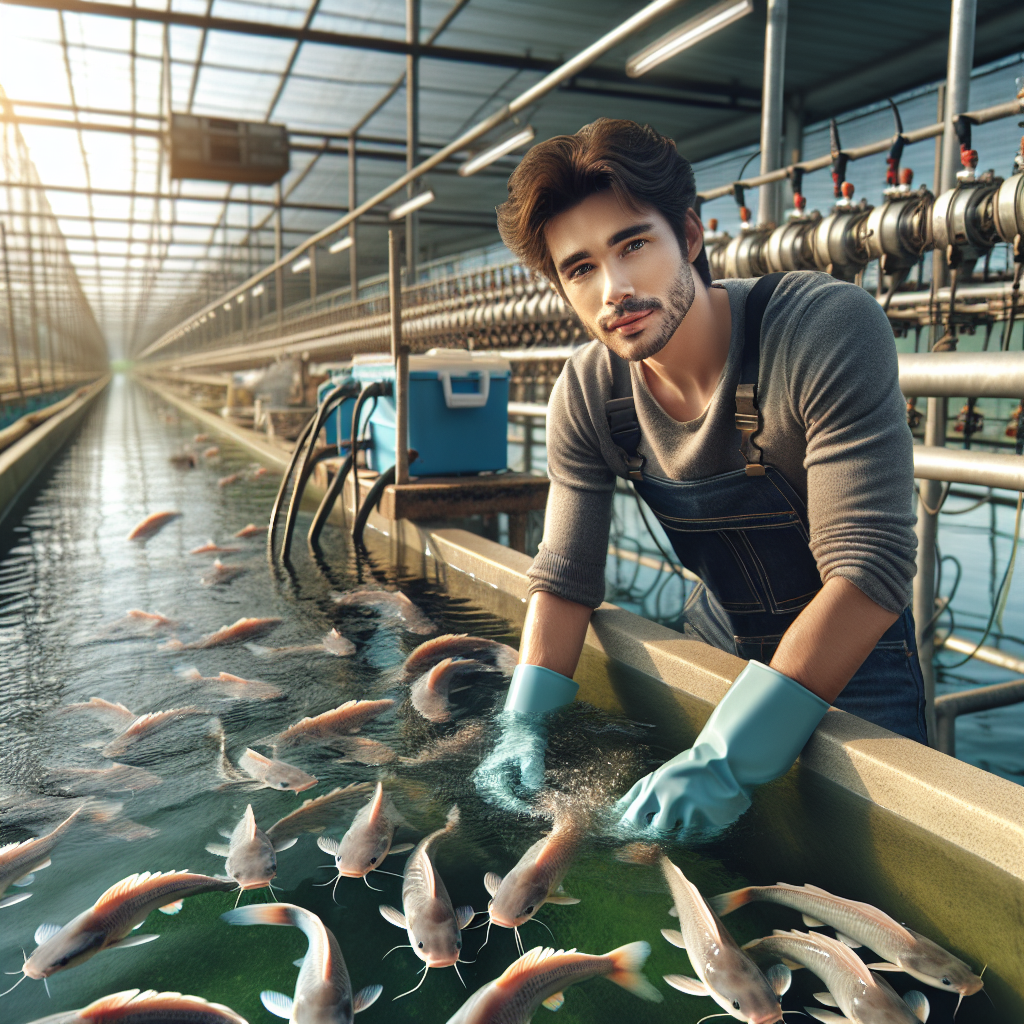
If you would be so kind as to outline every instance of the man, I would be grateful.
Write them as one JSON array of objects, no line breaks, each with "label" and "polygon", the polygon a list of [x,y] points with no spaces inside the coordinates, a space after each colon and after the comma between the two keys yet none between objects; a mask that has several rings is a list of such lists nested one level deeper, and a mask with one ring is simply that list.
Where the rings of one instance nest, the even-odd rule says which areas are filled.
[{"label": "man", "polygon": [[569,136],[554,138],[531,149],[509,180],[509,199],[497,211],[503,240],[525,265],[548,276],[596,339],[570,357],[550,398],[548,425],[549,496],[543,543],[530,571],[531,592],[518,665],[505,707],[504,734],[476,776],[485,795],[513,802],[542,783],[546,721],[577,692],[572,680],[592,610],[603,600],[605,556],[616,477],[629,478],[664,527],[681,561],[702,579],[685,607],[686,633],[750,660],[692,747],[637,783],[620,804],[624,824],[663,831],[725,825],[747,809],[751,788],[786,772],[831,704],[925,742],[923,686],[908,605],[915,566],[912,439],[905,418],[892,331],[877,303],[863,289],[811,272],[711,285],[691,168],[669,139],[633,122],[602,119]]}]

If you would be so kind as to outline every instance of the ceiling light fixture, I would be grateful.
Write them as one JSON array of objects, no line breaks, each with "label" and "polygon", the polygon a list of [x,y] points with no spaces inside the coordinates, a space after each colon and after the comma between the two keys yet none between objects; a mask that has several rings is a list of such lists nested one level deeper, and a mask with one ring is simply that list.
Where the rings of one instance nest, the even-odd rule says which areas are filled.
[{"label": "ceiling light fixture", "polygon": [[263,284],[260,284],[253,288],[251,294],[253,298],[257,298],[263,294],[265,289]]},{"label": "ceiling light fixture", "polygon": [[428,190],[413,197],[391,210],[388,215],[388,220],[394,222],[402,219],[409,214],[425,206],[434,201],[436,197],[432,190]]},{"label": "ceiling light fixture", "polygon": [[685,22],[628,59],[626,65],[627,76],[635,79],[670,58],[753,11],[753,0],[724,0],[695,17]]},{"label": "ceiling light fixture", "polygon": [[311,265],[311,260],[309,257],[305,257],[293,263],[291,270],[293,274],[297,274],[309,269]]},{"label": "ceiling light fixture", "polygon": [[499,141],[492,146],[473,156],[458,168],[458,174],[464,177],[469,176],[523,145],[532,141],[535,136],[534,129],[529,125],[513,134]]},{"label": "ceiling light fixture", "polygon": [[351,235],[347,235],[331,245],[328,250],[329,253],[336,254],[351,247],[354,241],[353,237]]}]

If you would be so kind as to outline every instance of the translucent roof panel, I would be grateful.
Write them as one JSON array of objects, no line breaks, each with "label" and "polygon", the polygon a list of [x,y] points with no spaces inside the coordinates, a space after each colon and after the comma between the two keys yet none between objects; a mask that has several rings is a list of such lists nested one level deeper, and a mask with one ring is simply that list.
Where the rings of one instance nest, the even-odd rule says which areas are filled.
[{"label": "translucent roof panel", "polygon": [[[138,351],[194,307],[274,258],[276,188],[170,178],[164,139],[167,111],[287,125],[292,148],[290,171],[281,182],[281,240],[285,250],[346,212],[349,192],[348,132],[359,125],[356,167],[357,199],[363,201],[404,173],[406,154],[405,56],[386,49],[406,40],[406,0],[144,0],[114,17],[39,7],[0,3],[0,83],[10,100],[3,116],[18,123],[85,290],[114,353]],[[602,115],[646,121],[673,138],[700,169],[702,185],[732,175],[757,145],[765,6],[635,81],[624,75],[625,58],[699,10],[709,1],[694,0],[669,12],[525,111],[519,120],[533,125],[538,140],[574,130]],[[463,52],[426,55],[419,62],[419,157],[423,159],[644,6],[638,0],[420,0],[420,41],[426,43],[444,25],[434,44]],[[840,11],[817,0],[790,0],[786,72],[787,99],[804,110],[805,148],[813,156],[828,147],[818,123],[943,78],[949,6],[922,1],[850,0]],[[493,215],[518,156],[507,156],[470,179],[456,175],[465,152],[437,167],[422,181],[438,198],[420,216],[421,256],[427,259],[497,242]],[[1019,44],[1019,0],[977,0],[976,65],[1008,57]],[[360,275],[378,275],[386,266],[386,207],[367,215],[358,228]],[[325,290],[348,287],[348,256],[329,256],[325,245],[318,256],[318,288]],[[934,118],[934,94],[909,103],[903,120],[910,128]],[[882,116],[848,128],[851,141],[882,129]],[[249,23],[251,31],[226,31],[217,18]],[[976,94],[1007,99],[1003,83]],[[511,127],[503,125],[478,145],[497,140]],[[807,195],[828,183],[811,176]],[[199,24],[173,23],[182,14],[201,20]],[[170,25],[153,19],[153,11],[168,12]],[[294,38],[306,27],[316,38]]]}]

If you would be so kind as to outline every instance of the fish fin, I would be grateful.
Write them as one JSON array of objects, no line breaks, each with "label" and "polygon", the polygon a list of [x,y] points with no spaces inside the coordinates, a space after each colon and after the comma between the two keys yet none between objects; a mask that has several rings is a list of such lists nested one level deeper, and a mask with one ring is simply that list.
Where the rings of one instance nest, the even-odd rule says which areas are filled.
[{"label": "fish fin", "polygon": [[389,905],[380,905],[379,910],[384,919],[397,927],[407,929],[407,924],[405,915]]},{"label": "fish fin", "polygon": [[383,991],[383,986],[376,984],[365,987],[353,995],[353,1014],[364,1011],[369,1007],[379,998]]},{"label": "fish fin", "polygon": [[49,857],[44,862],[37,864],[33,870],[36,871],[42,870],[52,865],[52,861]]},{"label": "fish fin", "polygon": [[368,821],[373,821],[381,814],[384,808],[385,798],[382,782],[378,780],[373,796],[371,799]]},{"label": "fish fin", "polygon": [[660,1002],[663,998],[661,994],[641,972],[651,950],[650,944],[641,940],[621,946],[606,955],[613,961],[614,970],[607,975],[607,979],[639,997],[654,1002]]},{"label": "fish fin", "polygon": [[217,856],[226,857],[230,854],[230,845],[213,843],[209,843],[204,847],[208,852]]},{"label": "fish fin", "polygon": [[839,1005],[834,996],[828,991],[824,991],[822,992],[814,993],[814,998],[824,1005],[832,1007],[838,1007]]},{"label": "fish fin", "polygon": [[266,990],[260,993],[260,999],[266,1009],[272,1014],[286,1020],[291,1018],[293,1002],[292,998],[282,993]]},{"label": "fish fin", "polygon": [[30,885],[35,879],[35,874],[30,872],[12,883],[11,884],[16,887],[24,887]]},{"label": "fish fin", "polygon": [[666,929],[662,929],[661,933],[666,940],[676,947],[686,949],[685,940],[681,932],[677,930]]},{"label": "fish fin", "polygon": [[183,898],[181,898],[158,908],[164,914],[173,916],[179,913],[183,906]]},{"label": "fish fin", "polygon": [[819,920],[807,914],[802,914],[801,916],[804,924],[809,927],[814,928],[825,927],[825,924]]},{"label": "fish fin", "polygon": [[305,961],[305,955],[293,961],[293,966],[301,968]]},{"label": "fish fin", "polygon": [[340,843],[335,837],[319,836],[316,842],[320,850],[333,856],[337,856],[340,851]]},{"label": "fish fin", "polygon": [[491,897],[495,896],[501,884],[503,877],[494,872],[487,872],[484,878],[484,887]]},{"label": "fish fin", "polygon": [[902,973],[903,969],[899,966],[895,964],[887,962],[880,962],[867,964],[868,970],[882,972],[898,972]]},{"label": "fish fin", "polygon": [[279,853],[291,848],[298,842],[298,836],[273,844],[274,853]]},{"label": "fish fin", "polygon": [[545,902],[558,905],[574,905],[582,901],[578,898],[571,897],[566,895],[555,895],[546,897]]},{"label": "fish fin", "polygon": [[673,975],[664,976],[664,980],[672,987],[687,994],[705,997],[711,995],[704,983],[694,978],[684,975],[675,974]]},{"label": "fish fin", "polygon": [[790,987],[792,980],[792,973],[790,969],[783,964],[775,964],[765,972],[765,976],[776,995],[780,997],[786,993]]},{"label": "fish fin", "polygon": [[849,1018],[835,1013],[829,1010],[823,1010],[813,1007],[804,1007],[804,1011],[810,1016],[823,1024],[854,1024]]},{"label": "fish fin", "polygon": [[151,933],[142,935],[132,935],[125,938],[109,944],[108,948],[125,948],[144,944],[158,939],[160,935]]},{"label": "fish fin", "polygon": [[231,829],[222,828],[218,830],[218,834],[225,838],[230,840],[233,833]]},{"label": "fish fin", "polygon": [[708,901],[713,910],[722,918],[752,901],[752,887],[746,887],[741,889],[721,894],[713,897]]},{"label": "fish fin", "polygon": [[930,1013],[930,1003],[926,996],[920,990],[910,990],[904,994],[903,998],[909,1008],[916,1017],[924,1024],[927,1020]]},{"label": "fish fin", "polygon": [[31,898],[32,893],[24,893],[9,896],[2,899],[0,899],[0,908],[11,906]]},{"label": "fish fin", "polygon": [[133,926],[132,931],[136,931],[142,927],[145,922],[143,921]]},{"label": "fish fin", "polygon": [[244,838],[251,842],[256,839],[257,827],[253,810],[252,805],[248,804],[243,817],[245,828]]},{"label": "fish fin", "polygon": [[673,904],[668,911],[669,916],[679,919],[679,912],[676,906]]},{"label": "fish fin", "polygon": [[231,925],[253,925],[258,924],[302,927],[299,923],[308,912],[299,907],[284,903],[266,903],[264,904],[252,904],[229,911],[221,915],[221,919]]},{"label": "fish fin", "polygon": [[860,948],[863,944],[858,940],[837,931],[836,934],[836,938],[845,945],[852,949]]},{"label": "fish fin", "polygon": [[547,1009],[554,1012],[560,1009],[564,1003],[565,999],[564,992],[557,992],[543,1001],[542,1005]]},{"label": "fish fin", "polygon": [[395,854],[407,852],[415,848],[413,843],[400,843],[402,844],[397,844],[391,847],[389,851],[388,856]]},{"label": "fish fin", "polygon": [[61,929],[62,925],[51,923],[43,923],[38,926],[33,936],[37,946],[41,946],[55,936]]},{"label": "fish fin", "polygon": [[472,920],[476,913],[472,906],[465,905],[455,909],[455,914],[457,925],[460,930],[466,927]]},{"label": "fish fin", "polygon": [[[807,891],[815,893],[819,895],[832,896],[833,894],[822,888],[809,883],[805,883],[802,888]],[[784,888],[801,888],[794,886],[789,886],[784,883],[779,883],[777,887]]]}]

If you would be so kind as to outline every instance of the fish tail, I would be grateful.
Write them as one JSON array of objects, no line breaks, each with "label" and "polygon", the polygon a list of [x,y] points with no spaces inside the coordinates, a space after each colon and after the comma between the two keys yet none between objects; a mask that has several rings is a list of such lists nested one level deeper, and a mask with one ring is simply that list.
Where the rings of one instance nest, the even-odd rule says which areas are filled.
[{"label": "fish tail", "polygon": [[300,908],[284,903],[272,903],[268,904],[252,904],[233,910],[221,915],[223,920],[232,925],[253,925],[257,924],[291,926],[300,926],[300,918],[297,912]]},{"label": "fish tail", "polygon": [[453,804],[448,813],[446,819],[445,830],[449,832],[453,831],[458,827],[460,820],[460,810],[458,804]]},{"label": "fish tail", "polygon": [[649,943],[641,940],[624,945],[608,953],[607,956],[612,960],[614,967],[607,979],[643,999],[658,1002],[662,1000],[662,995],[641,972],[651,950]]},{"label": "fish tail", "polygon": [[657,865],[660,861],[662,854],[661,848],[657,843],[633,842],[619,849],[615,854],[615,858],[625,863],[647,866]]},{"label": "fish tail", "polygon": [[742,906],[751,902],[753,898],[753,886],[740,889],[714,896],[708,901],[714,911],[721,917],[728,915]]}]

